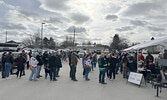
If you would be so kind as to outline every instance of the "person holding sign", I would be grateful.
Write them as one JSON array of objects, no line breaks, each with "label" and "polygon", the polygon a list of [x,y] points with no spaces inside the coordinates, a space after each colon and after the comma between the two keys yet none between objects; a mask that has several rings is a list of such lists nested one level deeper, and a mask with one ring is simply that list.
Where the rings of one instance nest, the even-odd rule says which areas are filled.
[{"label": "person holding sign", "polygon": [[37,66],[38,62],[36,58],[35,57],[31,57],[30,62],[29,60],[30,71],[31,69],[31,74],[29,78],[30,82],[31,81],[33,80],[32,77],[34,77],[34,82],[35,81],[38,81],[36,80],[37,72]]}]

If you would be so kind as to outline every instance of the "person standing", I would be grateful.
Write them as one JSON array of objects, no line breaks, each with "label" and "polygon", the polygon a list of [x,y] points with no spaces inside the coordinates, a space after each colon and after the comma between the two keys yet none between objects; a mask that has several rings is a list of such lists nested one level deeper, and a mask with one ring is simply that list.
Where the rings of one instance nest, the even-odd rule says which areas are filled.
[{"label": "person standing", "polygon": [[[27,62],[27,55],[25,51],[23,49],[22,51],[22,55],[26,60]],[[25,67],[24,65],[23,72],[22,71],[24,77],[25,73]],[[23,64],[25,65],[25,63]]]},{"label": "person standing", "polygon": [[69,60],[70,72],[69,74],[71,75],[69,75],[71,79],[72,77],[72,71],[71,62],[71,58],[72,52],[70,52],[69,55]]},{"label": "person standing", "polygon": [[45,79],[47,79],[48,73],[49,72],[48,69],[48,62],[49,56],[47,52],[48,51],[45,51],[42,58],[43,60],[44,67],[45,71]]},{"label": "person standing", "polygon": [[92,58],[92,67],[96,68],[97,58],[97,56],[95,52]]},{"label": "person standing", "polygon": [[42,57],[42,52],[38,52],[40,53],[36,56],[37,61],[39,62],[37,66],[37,78],[43,77],[40,75],[41,68],[43,64]]},{"label": "person standing", "polygon": [[86,61],[85,72],[85,80],[87,81],[91,80],[88,78],[88,75],[90,71],[92,66],[92,62],[91,61],[90,56],[88,56]]},{"label": "person standing", "polygon": [[[26,59],[24,58],[22,54],[18,54],[20,55],[15,59],[17,66],[17,73],[16,74],[18,79],[18,76],[21,78],[23,70],[25,66]],[[19,75],[20,72],[20,77]]]},{"label": "person standing", "polygon": [[[31,73],[29,79],[31,82],[32,80],[37,81],[36,77],[37,73],[37,64],[39,63],[35,57],[31,57],[29,62]],[[31,78],[34,77],[34,79]]]},{"label": "person standing", "polygon": [[61,67],[62,69],[62,64],[60,54],[57,54],[56,57],[56,77],[60,77],[59,73],[60,69]]},{"label": "person standing", "polygon": [[12,79],[10,78],[9,77],[10,71],[12,67],[13,61],[13,59],[12,52],[9,52],[5,59],[5,67],[6,79]]},{"label": "person standing", "polygon": [[2,55],[1,64],[2,62],[2,78],[5,78],[5,60],[7,52],[4,52]]},{"label": "person standing", "polygon": [[119,62],[117,58],[114,54],[113,52],[112,55],[109,61],[110,68],[109,75],[109,79],[112,80],[112,76],[113,74],[113,79],[115,79],[116,70],[115,72],[115,70]]},{"label": "person standing", "polygon": [[122,59],[123,71],[123,78],[128,78],[127,73],[127,63],[128,61],[127,54],[124,54],[123,58]]},{"label": "person standing", "polygon": [[56,81],[57,81],[56,76],[56,59],[57,61],[56,56],[53,52],[49,58],[48,62],[50,71],[50,81],[53,81],[51,80]]},{"label": "person standing", "polygon": [[163,58],[166,59],[167,59],[167,50],[165,49],[164,51]]},{"label": "person standing", "polygon": [[76,52],[73,52],[71,56],[71,70],[72,72],[71,73],[72,77],[71,75],[71,80],[75,81],[79,81],[76,79],[76,71],[77,63],[77,59]]},{"label": "person standing", "polygon": [[83,76],[85,79],[85,72],[86,60],[86,55],[84,55],[83,59],[82,57],[82,62],[83,72]]},{"label": "person standing", "polygon": [[127,62],[127,67],[129,70],[129,72],[137,72],[137,63],[134,58],[133,56],[130,56]]},{"label": "person standing", "polygon": [[29,63],[30,59],[32,56],[32,50],[30,50],[30,51],[27,55],[27,69],[29,69]]},{"label": "person standing", "polygon": [[105,83],[105,77],[106,69],[108,65],[106,56],[103,52],[102,55],[98,60],[99,66],[99,72],[100,70],[99,77],[99,83],[106,84],[108,83]]},{"label": "person standing", "polygon": [[154,59],[154,58],[148,51],[148,56],[147,54],[145,61],[146,59],[146,67],[148,68],[149,67],[149,63],[153,63]]}]

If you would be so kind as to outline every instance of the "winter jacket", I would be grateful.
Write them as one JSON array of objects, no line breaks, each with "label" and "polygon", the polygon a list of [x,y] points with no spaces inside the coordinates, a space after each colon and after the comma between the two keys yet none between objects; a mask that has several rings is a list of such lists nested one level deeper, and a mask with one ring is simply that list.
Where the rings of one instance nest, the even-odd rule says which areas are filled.
[{"label": "winter jacket", "polygon": [[74,54],[72,54],[71,57],[71,64],[74,66],[78,65],[77,64],[77,56]]},{"label": "winter jacket", "polygon": [[13,56],[8,54],[7,56],[6,54],[5,63],[9,63],[13,64],[14,58],[13,60]]},{"label": "winter jacket", "polygon": [[39,65],[43,65],[42,56],[41,55],[37,55],[36,58],[39,63],[37,64]]},{"label": "winter jacket", "polygon": [[56,59],[56,67],[58,68],[62,68],[62,64],[61,60],[59,56],[57,56]]},{"label": "winter jacket", "polygon": [[117,63],[119,62],[117,58],[114,56],[113,56],[109,59],[110,67],[111,68],[116,68]]},{"label": "winter jacket", "polygon": [[56,64],[57,66],[56,62],[57,58],[56,57],[52,55],[52,56],[49,57],[49,59],[48,63],[50,68],[55,67],[57,67]]},{"label": "winter jacket", "polygon": [[44,52],[42,59],[44,64],[47,64],[48,63],[49,55],[45,53]]},{"label": "winter jacket", "polygon": [[25,65],[26,60],[23,56],[19,56],[19,57],[15,59],[15,61],[18,67],[23,68],[24,68],[24,63]]}]

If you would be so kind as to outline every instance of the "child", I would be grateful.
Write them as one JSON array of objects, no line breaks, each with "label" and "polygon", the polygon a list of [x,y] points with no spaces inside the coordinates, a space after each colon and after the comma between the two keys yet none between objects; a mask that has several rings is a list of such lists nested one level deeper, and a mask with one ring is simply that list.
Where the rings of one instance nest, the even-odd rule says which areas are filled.
[{"label": "child", "polygon": [[29,79],[31,82],[33,80],[32,77],[34,77],[34,82],[35,81],[38,81],[36,80],[37,70],[37,66],[38,62],[35,57],[31,57],[30,61],[29,62],[30,67],[31,71],[32,71],[30,76]]},{"label": "child", "polygon": [[89,81],[90,79],[89,80],[88,75],[92,66],[91,60],[89,55],[87,60],[86,60],[85,73],[85,77],[86,81]]}]

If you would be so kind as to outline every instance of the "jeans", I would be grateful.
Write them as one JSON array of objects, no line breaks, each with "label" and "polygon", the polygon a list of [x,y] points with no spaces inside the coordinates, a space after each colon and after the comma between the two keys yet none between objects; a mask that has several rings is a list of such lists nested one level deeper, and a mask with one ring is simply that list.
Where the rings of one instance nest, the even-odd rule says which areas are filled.
[{"label": "jeans", "polygon": [[104,83],[105,77],[106,68],[104,71],[100,71],[99,76],[99,81],[100,83]]},{"label": "jeans", "polygon": [[109,78],[112,79],[112,75],[113,75],[113,79],[115,79],[115,67],[111,67],[113,68],[110,68],[109,74]]},{"label": "jeans", "polygon": [[83,77],[85,74],[85,68],[83,68]]},{"label": "jeans", "polygon": [[29,69],[29,61],[27,61],[27,69]]},{"label": "jeans", "polygon": [[31,72],[29,79],[31,82],[32,78],[33,77],[34,77],[34,81],[36,81],[37,69],[38,68],[33,68],[33,70]]},{"label": "jeans", "polygon": [[96,62],[93,62],[93,65],[95,69],[96,67]]},{"label": "jeans", "polygon": [[42,65],[37,65],[37,77],[41,76],[40,75],[40,73]]},{"label": "jeans", "polygon": [[70,78],[72,78],[72,66],[70,64]]},{"label": "jeans", "polygon": [[123,67],[123,78],[127,78],[127,67]]},{"label": "jeans", "polygon": [[51,79],[56,80],[56,67],[50,67],[50,80],[53,80]]},{"label": "jeans", "polygon": [[2,64],[2,78],[5,78],[6,74],[5,76],[5,64]]},{"label": "jeans", "polygon": [[72,80],[76,80],[76,66],[71,66],[71,76],[72,74],[71,78]]},{"label": "jeans", "polygon": [[16,74],[18,78],[19,74],[20,72],[20,78],[21,78],[23,70],[24,69],[20,66],[18,66],[17,69],[17,73]]},{"label": "jeans", "polygon": [[119,65],[117,65],[115,69],[115,73],[118,73],[119,67]]},{"label": "jeans", "polygon": [[5,63],[5,67],[6,77],[9,77],[9,75],[12,65],[11,63]]},{"label": "jeans", "polygon": [[59,74],[59,72],[60,68],[56,68],[56,76],[60,75]]},{"label": "jeans", "polygon": [[50,73],[48,69],[47,70],[47,65],[48,64],[44,63],[45,73],[45,80],[47,78],[48,74],[49,73]]},{"label": "jeans", "polygon": [[90,71],[90,68],[86,68],[85,71],[85,79],[88,80],[88,75]]},{"label": "jeans", "polygon": [[121,62],[119,63],[120,69],[121,75],[123,71],[123,66]]}]

